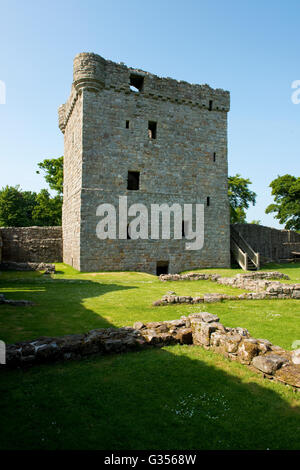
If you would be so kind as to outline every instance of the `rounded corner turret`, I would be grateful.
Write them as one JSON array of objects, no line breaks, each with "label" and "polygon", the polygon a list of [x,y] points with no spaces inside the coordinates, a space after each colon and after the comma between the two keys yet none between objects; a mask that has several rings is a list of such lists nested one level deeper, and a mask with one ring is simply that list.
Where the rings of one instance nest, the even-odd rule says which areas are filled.
[{"label": "rounded corner turret", "polygon": [[104,58],[97,54],[87,52],[83,52],[76,55],[73,62],[73,83],[77,91],[79,91],[84,88],[92,89],[93,90],[98,91],[104,87],[105,83],[105,68],[106,62]]}]

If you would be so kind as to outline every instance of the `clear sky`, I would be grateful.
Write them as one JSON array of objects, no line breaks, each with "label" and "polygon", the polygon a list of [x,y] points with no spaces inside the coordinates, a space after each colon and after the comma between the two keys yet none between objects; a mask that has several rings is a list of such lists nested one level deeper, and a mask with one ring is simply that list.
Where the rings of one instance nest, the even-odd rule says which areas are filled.
[{"label": "clear sky", "polygon": [[247,220],[259,219],[265,225],[279,227],[273,216],[264,214],[266,206],[273,201],[268,185],[278,175],[289,173],[299,177],[300,157],[300,105],[291,103],[292,82],[300,79],[299,41],[300,1],[295,0],[86,0],[0,0],[0,80],[6,84],[6,104],[0,104],[0,186],[21,184],[22,189],[37,191],[46,186],[42,176],[36,175],[37,163],[45,158],[57,157],[63,154],[63,137],[57,126],[57,109],[68,97],[72,79],[73,57],[80,52],[95,52],[108,59],[164,76],[225,89],[231,91],[231,110],[228,116],[229,160],[229,174],[239,173],[252,181],[252,189],[258,194],[256,206],[248,211]]}]

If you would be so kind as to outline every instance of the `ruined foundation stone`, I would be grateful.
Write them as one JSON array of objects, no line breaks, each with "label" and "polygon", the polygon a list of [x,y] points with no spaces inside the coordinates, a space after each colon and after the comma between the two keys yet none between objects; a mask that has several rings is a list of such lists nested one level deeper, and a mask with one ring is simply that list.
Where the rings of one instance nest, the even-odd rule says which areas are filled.
[{"label": "ruined foundation stone", "polygon": [[219,284],[227,285],[231,287],[255,291],[253,292],[247,292],[240,295],[231,295],[216,293],[210,293],[195,297],[184,295],[179,296],[174,292],[169,292],[160,299],[153,302],[153,306],[158,306],[170,304],[185,303],[193,304],[202,303],[211,303],[220,302],[224,300],[250,300],[277,299],[300,299],[300,284],[284,284],[273,279],[289,279],[289,276],[276,271],[271,272],[260,272],[242,273],[238,274],[234,277],[222,277],[216,274],[188,273],[183,275],[177,274],[160,275],[159,279],[163,282],[169,281],[198,280],[208,280],[213,281]]},{"label": "ruined foundation stone", "polygon": [[7,298],[3,295],[5,294],[0,294],[0,305],[6,304],[4,305],[19,306],[23,307],[26,306],[30,306],[35,305],[34,302],[33,302],[26,300],[17,300],[5,299]]},{"label": "ruined foundation stone", "polygon": [[55,266],[54,264],[46,263],[18,262],[14,262],[10,261],[12,262],[8,262],[2,263],[0,265],[0,270],[26,271],[43,271],[45,275],[46,274],[54,274],[55,272]]},{"label": "ruined foundation stone", "polygon": [[226,327],[220,323],[218,316],[207,312],[196,312],[176,320],[145,323],[137,322],[131,327],[100,329],[92,330],[85,334],[68,335],[60,337],[43,337],[35,340],[8,345],[6,351],[6,366],[0,367],[16,367],[53,362],[61,360],[77,359],[93,355],[102,355],[114,353],[122,353],[152,347],[160,347],[177,344],[194,345],[222,354],[231,360],[235,360],[249,366],[255,371],[263,373],[265,377],[279,380],[300,390],[300,366],[299,362],[300,350],[294,351],[286,351],[265,339],[252,338],[247,329],[239,327],[234,328]]}]

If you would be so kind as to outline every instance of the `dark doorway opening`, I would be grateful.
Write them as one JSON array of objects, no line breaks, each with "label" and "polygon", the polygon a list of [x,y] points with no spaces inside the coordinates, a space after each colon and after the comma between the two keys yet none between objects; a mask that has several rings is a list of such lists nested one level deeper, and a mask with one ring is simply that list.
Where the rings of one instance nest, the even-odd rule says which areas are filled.
[{"label": "dark doorway opening", "polygon": [[168,274],[169,270],[169,262],[167,261],[157,261],[156,271],[156,275],[158,276],[162,274]]}]

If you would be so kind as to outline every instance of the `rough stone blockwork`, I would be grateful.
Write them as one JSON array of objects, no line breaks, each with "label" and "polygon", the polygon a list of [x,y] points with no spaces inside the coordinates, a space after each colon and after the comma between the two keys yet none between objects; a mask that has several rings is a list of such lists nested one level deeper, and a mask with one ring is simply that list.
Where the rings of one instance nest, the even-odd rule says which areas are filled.
[{"label": "rough stone blockwork", "polygon": [[251,246],[255,252],[259,252],[261,261],[263,263],[269,261],[277,261],[294,258],[291,253],[293,251],[300,252],[300,234],[294,231],[285,230],[281,230],[254,224],[234,224],[233,226]]},{"label": "rough stone blockwork", "polygon": [[185,344],[199,346],[222,354],[232,360],[236,360],[244,364],[251,366],[254,370],[262,372],[267,378],[273,378],[300,389],[300,349],[292,352],[286,351],[279,347],[271,344],[268,340],[252,338],[248,330],[244,328],[230,328],[220,324],[218,316],[205,312],[183,316],[178,320],[146,323],[138,322],[131,327],[102,329],[92,330],[86,334],[69,335],[56,338],[49,338],[45,337],[32,341],[13,344],[7,347],[7,366],[15,367],[84,357],[95,354],[120,353],[154,346],[159,347],[175,344]]},{"label": "rough stone blockwork", "polygon": [[215,281],[220,283],[224,283],[236,284],[244,282],[248,282],[252,280],[271,279],[289,279],[289,276],[277,271],[269,271],[265,272],[261,271],[254,272],[240,273],[233,277],[226,277],[222,278],[219,274],[191,273],[181,274],[165,274],[158,276],[161,281],[199,280],[208,280]]},{"label": "rough stone blockwork", "polygon": [[19,262],[21,263],[13,262],[6,262],[0,264],[0,269],[4,270],[23,271],[44,271],[44,274],[51,274],[55,273],[55,265],[53,264],[45,263]]},{"label": "rough stone blockwork", "polygon": [[[167,272],[176,272],[199,267],[230,267],[230,231],[227,189],[227,115],[230,105],[229,92],[204,85],[191,84],[169,78],[162,78],[148,72],[118,64],[92,53],[80,53],[74,58],[73,79],[70,98],[59,109],[59,126],[64,135],[64,180],[63,225],[64,262],[82,271],[134,270],[156,274],[163,263]],[[96,234],[96,227],[100,220],[96,213],[97,207],[104,202],[118,208],[120,196],[127,196],[128,208],[133,204],[144,204],[151,215],[151,204],[166,204],[170,207],[174,204],[204,204],[205,235],[203,248],[198,250],[186,250],[186,238],[179,239],[174,237],[174,227],[171,223],[170,239],[150,239],[151,228],[150,215],[148,222],[148,239],[127,239],[127,223],[123,223],[123,235],[113,239],[99,239]],[[129,174],[134,172],[137,179],[133,188],[129,183]],[[117,233],[120,228],[117,217]]]},{"label": "rough stone blockwork", "polygon": [[289,279],[288,276],[279,272],[254,272],[252,273],[239,274],[234,277],[222,277],[216,274],[189,273],[182,275],[177,274],[173,275],[161,275],[159,279],[163,282],[169,281],[192,280],[210,280],[217,283],[247,290],[252,290],[255,292],[244,293],[239,296],[215,293],[211,293],[196,297],[186,296],[177,296],[175,292],[170,292],[161,299],[154,302],[153,305],[157,306],[178,303],[191,303],[189,304],[219,302],[223,300],[249,300],[253,299],[257,300],[278,298],[283,299],[291,298],[294,299],[300,299],[300,284],[283,284],[278,281],[273,281],[273,279]]},{"label": "rough stone blockwork", "polygon": [[3,304],[15,306],[30,306],[35,305],[34,302],[33,302],[26,300],[16,300],[6,299],[4,295],[5,294],[0,294],[0,305]]},{"label": "rough stone blockwork", "polygon": [[[10,227],[6,228],[0,227],[0,239],[2,239],[2,261],[0,255],[0,262],[5,263],[15,262],[22,263],[30,262],[33,263],[39,263],[43,262],[50,263],[62,261],[62,227]],[[0,252],[1,250],[1,243],[0,245]]]}]

